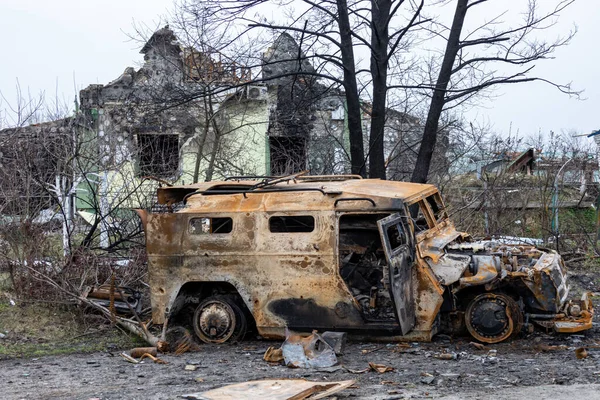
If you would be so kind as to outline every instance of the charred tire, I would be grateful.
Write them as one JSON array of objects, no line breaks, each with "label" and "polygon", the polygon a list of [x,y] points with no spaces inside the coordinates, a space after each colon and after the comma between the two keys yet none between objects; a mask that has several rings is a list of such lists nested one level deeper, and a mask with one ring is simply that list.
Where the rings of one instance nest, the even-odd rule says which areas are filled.
[{"label": "charred tire", "polygon": [[465,317],[466,326],[470,334],[478,341],[488,343],[498,343],[515,336],[521,331],[523,324],[523,315],[516,301],[511,297],[502,293],[484,293],[474,298],[469,304],[466,310]]},{"label": "charred tire", "polygon": [[247,323],[246,318],[243,312],[235,302],[233,298],[228,296],[212,296],[205,299],[199,304],[194,313],[192,325],[196,334],[201,341],[207,343],[216,343],[233,342],[241,340],[245,334],[247,329]]}]

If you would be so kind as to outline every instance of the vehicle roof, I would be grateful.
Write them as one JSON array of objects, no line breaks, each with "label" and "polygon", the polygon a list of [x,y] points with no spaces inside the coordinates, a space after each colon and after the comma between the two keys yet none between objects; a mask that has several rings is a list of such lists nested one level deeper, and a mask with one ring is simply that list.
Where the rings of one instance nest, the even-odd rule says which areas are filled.
[{"label": "vehicle roof", "polygon": [[[205,182],[189,185],[164,187],[158,189],[158,199],[160,204],[172,204],[185,200],[188,206],[181,211],[209,208],[218,208],[224,211],[228,210],[245,211],[255,208],[260,209],[331,209],[339,206],[334,202],[341,199],[362,198],[362,200],[338,202],[340,208],[363,208],[370,205],[364,199],[372,199],[378,208],[396,208],[399,202],[410,203],[437,191],[434,185],[372,179],[361,179],[331,176],[303,176],[297,178],[267,185],[261,188],[247,190],[261,181],[247,179]],[[240,206],[241,202],[245,203],[243,207]]]}]

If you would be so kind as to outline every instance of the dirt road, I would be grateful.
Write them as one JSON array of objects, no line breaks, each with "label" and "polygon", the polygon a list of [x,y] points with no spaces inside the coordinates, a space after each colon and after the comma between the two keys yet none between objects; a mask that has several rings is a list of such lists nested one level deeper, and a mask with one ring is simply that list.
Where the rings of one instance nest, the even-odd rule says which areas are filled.
[{"label": "dirt road", "polygon": [[[200,351],[179,356],[169,355],[163,357],[169,364],[155,364],[149,361],[136,365],[128,363],[115,352],[105,352],[0,361],[0,396],[4,399],[175,399],[185,394],[203,391],[231,383],[264,378],[301,378],[322,381],[356,379],[356,386],[337,395],[341,399],[387,399],[418,398],[478,399],[491,398],[531,398],[537,400],[547,398],[600,398],[600,349],[589,349],[587,359],[576,359],[574,349],[600,342],[600,328],[596,328],[586,336],[549,336],[538,334],[506,344],[492,345],[485,349],[477,349],[467,339],[455,340],[442,336],[431,343],[412,344],[408,349],[392,344],[350,343],[340,361],[345,368],[330,372],[288,368],[263,361],[262,356],[266,348],[277,343],[262,341],[245,342],[239,345],[201,346]],[[369,361],[394,367],[394,371],[381,374],[376,372],[353,373],[347,370],[365,370]],[[448,360],[436,358],[443,352],[456,355],[456,359]],[[195,371],[185,370],[185,365],[195,365]]]}]

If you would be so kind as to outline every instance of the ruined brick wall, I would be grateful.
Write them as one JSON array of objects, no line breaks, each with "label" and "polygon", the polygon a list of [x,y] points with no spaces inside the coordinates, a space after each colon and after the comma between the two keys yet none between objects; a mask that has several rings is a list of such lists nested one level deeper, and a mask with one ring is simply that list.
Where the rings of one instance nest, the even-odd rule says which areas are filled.
[{"label": "ruined brick wall", "polygon": [[[350,173],[349,144],[345,98],[343,91],[326,86],[311,75],[315,70],[291,36],[286,33],[280,35],[263,55],[262,76],[268,86],[270,110],[268,135],[272,138],[286,137],[286,140],[270,140],[277,148],[271,151],[272,174],[293,173],[307,168],[311,174],[339,174]],[[391,109],[387,109],[384,143],[388,179],[399,180],[409,180],[413,170],[423,130],[422,122],[416,117]],[[447,138],[446,133],[442,133],[436,151],[433,171],[447,170],[447,161],[446,152]],[[369,151],[370,118],[369,103],[365,102],[363,106],[364,111],[362,117],[365,154]],[[298,143],[306,140],[305,150],[297,151]],[[281,158],[296,158],[284,165]],[[281,146],[278,141],[286,143]],[[296,138],[294,142],[288,138]],[[287,146],[288,154],[284,154]]]}]

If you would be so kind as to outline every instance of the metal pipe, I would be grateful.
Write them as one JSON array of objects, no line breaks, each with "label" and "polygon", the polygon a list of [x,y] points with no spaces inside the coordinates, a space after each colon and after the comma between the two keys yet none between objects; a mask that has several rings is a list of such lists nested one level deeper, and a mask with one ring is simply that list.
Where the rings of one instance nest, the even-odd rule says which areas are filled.
[{"label": "metal pipe", "polygon": [[527,318],[538,319],[553,319],[564,318],[566,314],[562,313],[558,313],[560,314],[525,314]]},{"label": "metal pipe", "polygon": [[348,201],[367,201],[371,203],[374,208],[376,205],[375,201],[372,199],[364,197],[352,197],[350,198],[345,198],[337,199],[334,203],[334,207],[337,207],[337,205],[339,202]]}]

